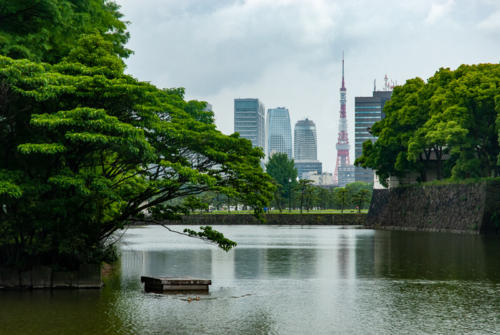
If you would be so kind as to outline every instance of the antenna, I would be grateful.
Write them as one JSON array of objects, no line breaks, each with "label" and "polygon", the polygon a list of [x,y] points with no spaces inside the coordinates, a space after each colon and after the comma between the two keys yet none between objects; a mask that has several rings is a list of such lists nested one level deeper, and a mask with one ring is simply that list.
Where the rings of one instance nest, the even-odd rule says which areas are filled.
[{"label": "antenna", "polygon": [[345,89],[344,72],[344,50],[342,53],[342,89]]},{"label": "antenna", "polygon": [[376,79],[374,79],[374,93],[376,90]]}]

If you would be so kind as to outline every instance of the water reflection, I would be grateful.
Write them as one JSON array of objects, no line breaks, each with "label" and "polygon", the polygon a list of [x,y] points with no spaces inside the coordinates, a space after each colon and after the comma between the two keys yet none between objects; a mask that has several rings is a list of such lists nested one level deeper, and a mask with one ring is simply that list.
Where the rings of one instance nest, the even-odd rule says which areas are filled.
[{"label": "water reflection", "polygon": [[[133,228],[126,233],[121,245],[121,259],[115,272],[107,278],[105,288],[99,291],[66,291],[0,292],[0,334],[246,334],[443,333],[494,333],[500,329],[500,256],[500,239],[464,235],[379,231],[330,227],[222,226],[216,228],[239,242],[238,248],[227,253],[200,241],[167,233],[160,227]],[[209,294],[200,297],[199,301],[187,302],[189,294],[169,295],[144,293],[139,279],[141,275],[195,276],[212,279],[213,283]]]},{"label": "water reflection", "polygon": [[500,258],[492,255],[500,255],[500,244],[496,237],[439,233],[382,231],[376,231],[374,238],[374,249],[375,271],[377,276],[393,278],[439,280],[488,280],[497,281],[500,275]]}]

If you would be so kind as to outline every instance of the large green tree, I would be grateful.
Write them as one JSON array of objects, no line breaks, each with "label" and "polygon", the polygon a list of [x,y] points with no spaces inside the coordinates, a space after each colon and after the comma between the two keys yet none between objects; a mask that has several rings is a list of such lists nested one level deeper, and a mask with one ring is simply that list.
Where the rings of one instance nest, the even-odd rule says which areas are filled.
[{"label": "large green tree", "polygon": [[286,202],[291,203],[293,191],[297,183],[297,171],[293,159],[289,159],[287,153],[274,153],[269,159],[266,165],[266,171],[274,180],[277,186],[274,198],[274,203],[278,208],[281,211]]},{"label": "large green tree", "polygon": [[0,0],[0,54],[15,58],[25,58],[33,60],[54,63],[61,61],[77,44],[81,34],[99,34],[106,40],[112,43],[112,52],[121,57],[126,57],[132,52],[124,46],[129,37],[126,27],[126,23],[119,19],[123,16],[119,11],[119,7],[115,2],[106,0]]},{"label": "large green tree", "polygon": [[375,169],[384,184],[390,176],[403,176],[410,173],[419,173],[421,181],[425,181],[431,161],[436,167],[438,179],[451,177],[457,179],[476,177],[500,176],[500,168],[498,158],[500,147],[498,141],[499,126],[494,122],[498,119],[500,88],[500,64],[481,64],[477,65],[463,65],[453,71],[443,68],[438,71],[426,82],[418,78],[409,80],[402,86],[395,88],[391,99],[384,107],[385,118],[374,124],[370,131],[379,139],[374,143],[368,141],[363,144],[363,155],[355,161],[357,165]]},{"label": "large green tree", "polygon": [[[172,218],[193,206],[190,196],[212,191],[236,197],[259,213],[272,196],[273,188],[270,177],[259,167],[263,152],[235,134],[227,137],[216,129],[211,112],[204,110],[205,103],[185,102],[182,89],[161,89],[123,74],[123,63],[116,54],[114,44],[99,34],[82,35],[78,43],[61,62],[53,65],[0,56],[0,145],[2,149],[0,160],[0,263],[26,267],[35,264],[57,264],[68,268],[84,262],[98,262],[108,257],[107,238],[131,219],[146,214],[154,219]],[[205,227],[201,237],[215,240],[226,250],[235,244]],[[179,197],[187,202],[171,202]]]}]

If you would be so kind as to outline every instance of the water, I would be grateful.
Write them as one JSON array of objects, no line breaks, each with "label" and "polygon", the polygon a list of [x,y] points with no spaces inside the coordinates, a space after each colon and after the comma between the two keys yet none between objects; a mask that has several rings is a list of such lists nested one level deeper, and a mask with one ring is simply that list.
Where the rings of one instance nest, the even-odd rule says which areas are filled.
[{"label": "water", "polygon": [[[500,238],[492,237],[431,233],[397,232],[318,226],[221,226],[216,228],[239,243],[236,249],[227,253],[199,240],[173,234],[158,226],[129,228],[120,245],[122,256],[116,271],[105,280],[106,286],[101,290],[8,292],[0,292],[0,334],[421,334],[500,334]],[[169,295],[144,293],[139,279],[141,275],[193,276],[213,279],[209,295],[200,295],[200,301],[188,301],[194,294]]]}]

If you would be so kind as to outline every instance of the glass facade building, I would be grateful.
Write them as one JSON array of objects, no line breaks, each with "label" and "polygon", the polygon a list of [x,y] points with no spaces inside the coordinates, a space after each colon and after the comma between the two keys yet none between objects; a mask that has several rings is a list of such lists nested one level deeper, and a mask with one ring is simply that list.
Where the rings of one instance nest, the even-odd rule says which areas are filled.
[{"label": "glass facade building", "polygon": [[268,109],[267,116],[267,153],[269,158],[274,153],[286,153],[291,160],[292,156],[292,138],[289,111],[284,106],[272,109]]},{"label": "glass facade building", "polygon": [[252,98],[248,98],[244,99],[234,99],[234,131],[239,133],[242,138],[245,138],[251,141],[253,146],[265,149],[265,109],[263,104],[258,99]]},{"label": "glass facade building", "polygon": [[294,160],[295,167],[297,170],[298,175],[299,179],[307,179],[307,175],[310,173],[314,173],[320,175],[322,174],[322,162],[321,162],[317,160]]},{"label": "glass facade building", "polygon": [[306,118],[305,120],[300,120],[295,124],[294,133],[294,158],[295,166],[298,171],[298,177],[301,179],[305,178],[305,174],[309,172],[316,172],[321,175],[322,171],[322,163],[317,160],[317,140],[316,127],[313,121]]},{"label": "glass facade building", "polygon": [[[385,104],[391,97],[392,91],[374,91],[372,97],[355,97],[355,158],[362,156],[362,145],[367,139],[373,142],[377,139],[370,134],[369,130],[373,124],[386,116],[383,113],[383,108]],[[355,169],[355,181],[374,183],[374,170],[357,167]]]},{"label": "glass facade building", "polygon": [[305,120],[300,120],[295,124],[294,133],[294,160],[317,160],[317,140],[316,129],[315,125],[313,121],[306,118]]}]

